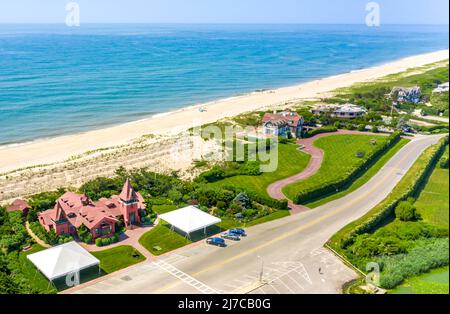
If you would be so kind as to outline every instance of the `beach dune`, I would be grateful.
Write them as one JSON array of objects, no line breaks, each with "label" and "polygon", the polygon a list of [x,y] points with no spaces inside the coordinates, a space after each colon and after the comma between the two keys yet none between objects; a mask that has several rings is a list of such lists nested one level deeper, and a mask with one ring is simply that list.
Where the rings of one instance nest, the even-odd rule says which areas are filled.
[{"label": "beach dune", "polygon": [[[223,118],[237,115],[246,112],[273,107],[281,104],[303,99],[316,98],[335,89],[350,86],[355,83],[373,80],[390,74],[394,74],[405,70],[409,68],[422,66],[449,58],[449,50],[444,50],[406,58],[383,65],[330,77],[298,85],[281,88],[271,91],[261,91],[186,108],[169,113],[117,126],[70,135],[40,140],[23,144],[0,146],[0,173],[5,173],[21,168],[64,161],[72,156],[106,147],[129,144],[134,140],[144,135],[151,134],[175,134],[192,127],[216,121]],[[200,106],[206,110],[199,110]]]}]

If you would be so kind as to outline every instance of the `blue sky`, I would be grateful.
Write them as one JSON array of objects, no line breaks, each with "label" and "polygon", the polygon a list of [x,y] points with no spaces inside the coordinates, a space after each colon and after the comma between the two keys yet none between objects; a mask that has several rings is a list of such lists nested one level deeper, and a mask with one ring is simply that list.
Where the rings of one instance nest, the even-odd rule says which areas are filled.
[{"label": "blue sky", "polygon": [[[75,0],[81,7],[81,23],[333,23],[360,24],[364,23],[366,14],[365,7],[369,0]],[[449,0],[375,0],[380,4],[381,12],[381,23],[388,24],[448,24]],[[0,0],[0,23],[64,23],[66,14],[65,5],[72,0]]]}]

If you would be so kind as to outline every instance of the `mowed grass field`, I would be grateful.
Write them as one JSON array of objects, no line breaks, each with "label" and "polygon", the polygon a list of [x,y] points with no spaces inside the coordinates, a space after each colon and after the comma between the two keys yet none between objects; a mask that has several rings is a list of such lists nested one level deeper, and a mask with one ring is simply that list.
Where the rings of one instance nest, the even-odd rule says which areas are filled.
[{"label": "mowed grass field", "polygon": [[100,268],[106,273],[111,273],[130,266],[145,260],[145,257],[141,255],[138,251],[131,246],[125,245],[104,250],[90,253],[100,260]]},{"label": "mowed grass field", "polygon": [[408,279],[402,284],[393,290],[388,293],[393,294],[449,294],[449,267],[447,267],[436,269],[428,273],[424,274],[420,276],[414,277]]},{"label": "mowed grass field", "polygon": [[308,165],[310,160],[310,156],[298,150],[298,145],[292,144],[279,144],[278,157],[278,166],[274,172],[263,173],[258,176],[253,176],[241,175],[232,177],[216,182],[210,184],[211,186],[220,187],[228,186],[229,185],[239,187],[246,190],[250,190],[268,197],[267,190],[268,186],[274,182],[297,174],[303,171]]},{"label": "mowed grass field", "polygon": [[310,202],[303,204],[307,207],[311,208],[315,208],[322,205],[332,201],[343,197],[356,190],[362,186],[370,180],[398,151],[406,145],[410,141],[407,139],[402,139],[372,165],[364,174],[354,181],[351,185],[337,193],[332,194]]},{"label": "mowed grass field", "polygon": [[[386,136],[375,135],[335,135],[318,139],[314,145],[324,151],[324,159],[318,172],[314,175],[308,178],[289,185],[283,188],[283,193],[291,200],[295,199],[296,194],[303,189],[311,189],[318,188],[329,182],[333,181],[344,176],[348,176],[354,168],[365,162],[383,143],[387,141]],[[365,152],[365,156],[362,158],[356,157],[359,151]],[[372,145],[371,140],[376,139],[376,144]]]},{"label": "mowed grass field", "polygon": [[145,247],[148,251],[154,255],[160,255],[173,250],[184,246],[193,242],[176,232],[171,230],[169,225],[161,221],[158,225],[151,230],[146,233],[139,238],[139,243]]},{"label": "mowed grass field", "polygon": [[[441,168],[437,165],[424,188],[421,192],[415,204],[418,212],[424,221],[431,224],[439,227],[448,228],[449,226],[449,170]],[[446,154],[448,154],[448,146],[446,149]]]}]

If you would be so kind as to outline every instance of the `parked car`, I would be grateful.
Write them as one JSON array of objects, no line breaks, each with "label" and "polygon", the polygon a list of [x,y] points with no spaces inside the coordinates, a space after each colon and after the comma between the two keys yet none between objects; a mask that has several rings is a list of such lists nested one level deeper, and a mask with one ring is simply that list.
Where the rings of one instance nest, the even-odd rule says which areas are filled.
[{"label": "parked car", "polygon": [[208,238],[206,241],[207,244],[214,245],[222,247],[225,247],[226,245],[225,240],[221,238],[217,237],[213,237],[215,238]]},{"label": "parked car", "polygon": [[221,236],[222,238],[234,241],[238,241],[240,240],[240,236],[237,234],[230,232],[225,232],[221,234]]},{"label": "parked car", "polygon": [[246,233],[244,229],[238,228],[233,228],[235,229],[230,229],[229,232],[240,236],[246,236]]}]

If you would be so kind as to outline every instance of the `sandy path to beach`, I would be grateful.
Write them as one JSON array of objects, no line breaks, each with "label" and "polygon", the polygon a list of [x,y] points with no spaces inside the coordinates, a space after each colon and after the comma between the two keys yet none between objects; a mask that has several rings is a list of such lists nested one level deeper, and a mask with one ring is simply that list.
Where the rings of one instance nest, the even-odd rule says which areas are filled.
[{"label": "sandy path to beach", "polygon": [[173,134],[195,126],[213,122],[222,118],[234,116],[241,113],[275,106],[301,99],[317,98],[322,94],[338,88],[347,87],[355,83],[367,81],[403,71],[409,68],[425,65],[449,58],[449,50],[444,50],[431,53],[410,57],[383,65],[358,71],[330,77],[299,85],[282,88],[271,91],[257,92],[242,96],[222,100],[201,105],[207,111],[199,112],[199,107],[191,107],[176,111],[169,114],[103,129],[27,143],[21,145],[0,147],[0,173],[4,173],[15,169],[44,164],[59,162],[75,155],[81,154],[87,151],[107,147],[131,143],[132,140],[151,133],[162,134],[169,132]]}]

